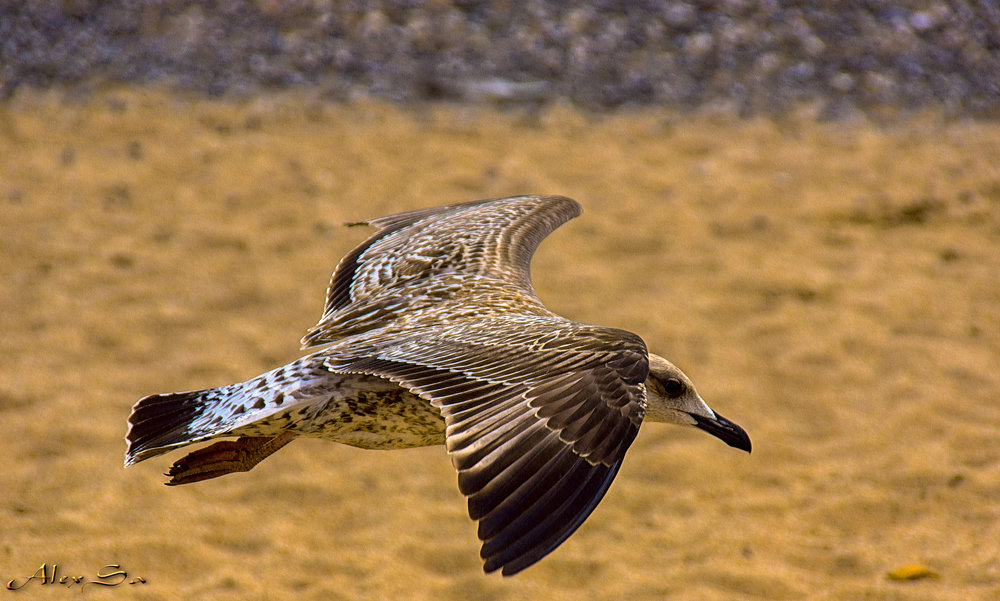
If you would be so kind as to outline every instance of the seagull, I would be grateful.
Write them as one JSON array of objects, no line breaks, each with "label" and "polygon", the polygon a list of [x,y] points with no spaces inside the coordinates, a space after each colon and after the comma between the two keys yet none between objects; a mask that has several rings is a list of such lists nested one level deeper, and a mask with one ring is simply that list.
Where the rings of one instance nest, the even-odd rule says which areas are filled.
[{"label": "seagull", "polygon": [[190,444],[223,438],[176,461],[168,471],[169,485],[186,484],[247,470],[298,437],[315,437],[366,449],[400,449],[444,444],[458,475],[458,486],[477,525],[484,571],[513,575],[538,562],[565,541],[588,517],[608,490],[643,420],[694,426],[749,454],[752,443],[743,428],[715,412],[702,400],[688,377],[668,360],[648,352],[642,338],[630,332],[571,321],[546,309],[534,293],[528,265],[541,240],[582,211],[577,201],[561,196],[518,196],[416,210],[350,225],[373,225],[377,231],[343,258],[332,275],[322,319],[302,338],[303,349],[319,347],[315,352],[244,382],[204,390],[147,396],[135,403],[128,421],[126,466]]}]

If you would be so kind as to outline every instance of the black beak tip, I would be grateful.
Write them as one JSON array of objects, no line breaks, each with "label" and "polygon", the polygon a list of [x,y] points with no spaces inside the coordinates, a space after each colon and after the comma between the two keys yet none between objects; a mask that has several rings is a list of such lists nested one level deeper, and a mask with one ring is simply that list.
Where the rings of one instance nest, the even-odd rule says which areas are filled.
[{"label": "black beak tip", "polygon": [[716,413],[715,419],[707,418],[693,414],[692,415],[696,422],[696,427],[718,438],[730,446],[744,451],[750,453],[752,449],[752,445],[749,436],[743,428],[731,421]]}]

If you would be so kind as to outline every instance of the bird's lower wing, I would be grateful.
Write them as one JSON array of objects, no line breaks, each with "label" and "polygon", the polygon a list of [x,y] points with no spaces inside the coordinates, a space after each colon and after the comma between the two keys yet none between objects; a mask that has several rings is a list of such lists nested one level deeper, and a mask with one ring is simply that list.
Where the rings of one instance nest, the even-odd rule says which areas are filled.
[{"label": "bird's lower wing", "polygon": [[327,365],[334,371],[367,373],[389,378],[431,401],[445,415],[447,448],[459,475],[459,488],[468,499],[469,516],[478,521],[485,570],[511,575],[537,562],[571,535],[592,512],[609,487],[640,425],[645,405],[644,383],[648,368],[644,344],[634,334],[572,323],[568,329],[530,332],[515,318],[501,318],[386,344],[363,357],[331,357]]}]

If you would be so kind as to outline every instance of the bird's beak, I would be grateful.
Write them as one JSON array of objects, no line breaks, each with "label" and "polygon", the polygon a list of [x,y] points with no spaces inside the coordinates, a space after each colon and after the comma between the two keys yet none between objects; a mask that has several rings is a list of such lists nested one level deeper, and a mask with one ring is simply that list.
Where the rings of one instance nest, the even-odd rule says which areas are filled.
[{"label": "bird's beak", "polygon": [[743,428],[720,415],[716,413],[714,418],[709,418],[701,416],[697,414],[691,413],[691,417],[696,421],[696,427],[718,438],[730,446],[751,453],[751,442],[747,433]]}]

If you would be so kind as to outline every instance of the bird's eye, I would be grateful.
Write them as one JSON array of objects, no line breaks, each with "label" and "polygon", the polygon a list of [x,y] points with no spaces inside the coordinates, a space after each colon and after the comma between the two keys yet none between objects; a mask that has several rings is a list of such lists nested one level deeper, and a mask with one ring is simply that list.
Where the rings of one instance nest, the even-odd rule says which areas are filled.
[{"label": "bird's eye", "polygon": [[671,378],[664,381],[663,382],[664,391],[669,398],[675,398],[682,395],[684,392],[685,386],[679,379]]}]

